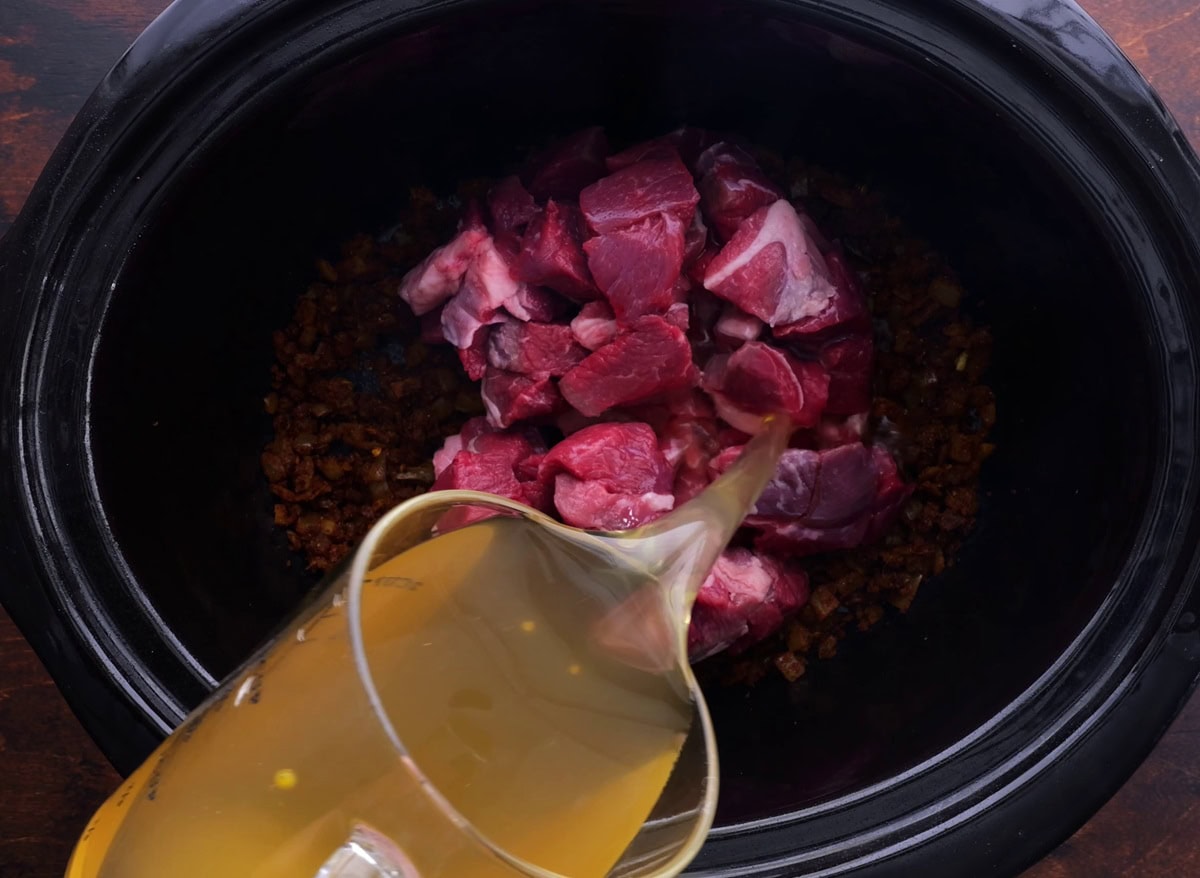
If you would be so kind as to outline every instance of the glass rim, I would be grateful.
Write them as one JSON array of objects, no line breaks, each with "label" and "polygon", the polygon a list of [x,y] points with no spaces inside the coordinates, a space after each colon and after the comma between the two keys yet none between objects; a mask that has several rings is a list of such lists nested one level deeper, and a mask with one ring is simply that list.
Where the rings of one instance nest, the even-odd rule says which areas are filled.
[{"label": "glass rim", "polygon": [[[392,508],[373,526],[355,549],[347,572],[346,597],[347,611],[346,615],[354,664],[361,685],[376,720],[406,769],[432,804],[472,841],[511,867],[531,878],[573,878],[546,869],[513,854],[484,834],[443,794],[412,757],[392,722],[377,688],[366,653],[362,625],[362,590],[375,549],[390,530],[401,520],[415,514],[464,505],[481,506],[509,513],[560,529],[566,529],[582,535],[594,535],[587,531],[565,525],[528,506],[499,496],[471,490],[446,490],[426,493],[409,499]],[[683,675],[693,699],[705,746],[707,771],[700,819],[696,821],[685,842],[660,869],[666,874],[676,874],[693,860],[706,839],[715,812],[718,787],[718,762],[715,735],[706,701],[685,655],[681,662]]]}]

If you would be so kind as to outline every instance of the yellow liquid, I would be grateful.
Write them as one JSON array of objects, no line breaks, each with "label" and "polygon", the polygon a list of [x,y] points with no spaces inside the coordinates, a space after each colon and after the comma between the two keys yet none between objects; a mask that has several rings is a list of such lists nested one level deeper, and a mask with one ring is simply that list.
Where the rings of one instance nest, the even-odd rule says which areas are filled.
[{"label": "yellow liquid", "polygon": [[[513,856],[570,878],[600,878],[609,872],[641,828],[665,787],[694,716],[682,673],[638,671],[596,643],[595,622],[647,577],[606,557],[595,541],[562,542],[522,519],[495,518],[430,540],[373,566],[362,588],[362,625],[367,660],[382,706],[412,762],[482,836]],[[72,858],[68,878],[134,878],[239,876],[309,878],[359,825],[371,827],[393,841],[422,877],[519,875],[435,808],[373,714],[355,670],[348,636],[347,605],[336,595],[332,604],[311,610],[164,744],[95,815]]]},{"label": "yellow liquid", "polygon": [[[696,499],[642,530],[602,538],[536,519],[499,517],[429,539],[430,528],[453,500],[428,495],[390,513],[355,555],[354,566],[191,716],[95,815],[74,852],[67,878],[310,878],[353,841],[387,857],[404,878],[483,878],[535,874],[520,864],[571,878],[662,875],[694,849],[713,812],[716,766],[709,725],[701,721],[702,748],[683,747],[699,711],[683,656],[683,623],[701,580],[768,480],[791,431],[786,421],[772,420],[735,465]],[[354,571],[362,571],[362,589],[344,601]]]}]

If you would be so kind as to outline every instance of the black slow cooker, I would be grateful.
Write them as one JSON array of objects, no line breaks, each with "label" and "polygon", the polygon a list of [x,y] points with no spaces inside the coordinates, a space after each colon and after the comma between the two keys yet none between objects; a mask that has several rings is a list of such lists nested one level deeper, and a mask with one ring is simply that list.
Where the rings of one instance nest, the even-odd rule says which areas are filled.
[{"label": "black slow cooker", "polygon": [[1000,408],[979,527],[953,570],[926,584],[911,611],[789,685],[780,680],[710,692],[724,762],[719,824],[689,874],[718,876],[1011,875],[1067,836],[1133,771],[1190,693],[1200,669],[1196,343],[1200,330],[1200,163],[1159,101],[1104,34],[1074,4],[1057,0],[586,0],[178,0],[136,42],[77,117],[0,250],[0,595],[91,733],[119,767],[128,770],[287,615],[309,586],[270,522],[271,499],[257,462],[270,425],[260,402],[267,388],[271,330],[284,324],[317,256],[356,230],[385,227],[410,183],[437,186],[502,169],[546,137],[598,122],[627,141],[686,123],[727,130],[836,169],[883,192],[891,210],[948,256],[997,342],[990,377]]}]

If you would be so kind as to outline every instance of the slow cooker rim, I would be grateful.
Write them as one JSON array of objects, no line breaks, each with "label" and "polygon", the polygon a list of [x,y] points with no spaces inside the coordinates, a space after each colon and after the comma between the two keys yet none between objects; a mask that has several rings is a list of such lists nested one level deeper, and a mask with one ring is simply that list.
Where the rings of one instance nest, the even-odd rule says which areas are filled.
[{"label": "slow cooker rim", "polygon": [[[62,173],[66,168],[68,156],[62,154],[62,150],[67,150],[72,140],[68,139],[60,152],[56,154],[49,177],[45,178],[39,184],[39,188],[34,197],[30,201],[30,205],[22,215],[21,219],[14,229],[24,226],[24,230],[17,235],[28,234],[30,229],[39,227],[44,234],[38,236],[44,239],[53,239],[52,235],[47,234],[54,226],[54,220],[58,220],[58,229],[63,229],[62,217],[71,213],[68,209],[57,217],[52,217],[47,210],[50,202],[59,201],[57,197],[46,197],[50,195],[58,196],[58,192],[50,193],[45,191],[50,184],[45,181],[49,179],[55,179],[58,171],[57,179],[66,179],[66,175]],[[106,107],[105,100],[115,94],[119,94],[123,88],[131,84],[119,81],[124,77],[134,77],[136,65],[123,67],[119,65],[110,78],[111,82],[106,80],[106,88],[102,88],[100,94],[89,103],[89,109],[94,121],[98,124],[104,122],[111,124],[114,118],[118,117],[120,108],[119,101],[114,105]],[[1160,163],[1159,167],[1152,169],[1160,172],[1160,184],[1170,179],[1172,174],[1183,174],[1188,185],[1185,191],[1190,193],[1192,197],[1192,204],[1200,203],[1200,199],[1196,199],[1196,193],[1200,190],[1197,186],[1195,177],[1186,175],[1181,169],[1190,167],[1193,175],[1196,169],[1195,158],[1188,150],[1183,150],[1179,156],[1175,156],[1175,168],[1170,167],[1167,162]],[[53,291],[53,287],[58,285],[47,283],[55,276],[51,268],[58,253],[52,250],[42,254],[40,259],[30,260],[31,268],[39,264],[45,268],[45,273],[34,272],[31,276],[34,280],[34,286],[38,285],[38,277],[42,280],[40,293],[46,294],[47,290]],[[277,11],[282,12],[284,4],[266,4],[254,13],[254,23],[266,23],[266,16],[268,12]],[[1139,664],[1143,672],[1150,663],[1162,644],[1157,642],[1152,648],[1147,648],[1142,654]],[[754,832],[763,827],[755,825],[745,824],[744,825],[724,828],[723,833],[734,835]],[[444,10],[452,7],[463,6],[472,4],[427,4],[415,3],[408,5],[413,8]],[[778,2],[773,5],[790,8],[803,7],[823,6],[827,4],[799,2]],[[184,2],[175,4],[163,17],[167,18],[178,8],[195,7],[204,6],[204,3],[191,3]],[[774,861],[768,864],[758,864],[757,869],[765,866],[783,868],[786,864],[782,861]],[[1131,139],[1140,141],[1140,135],[1147,135],[1147,129],[1143,126],[1140,131],[1133,132]],[[86,139],[81,132],[76,132],[73,127],[76,143],[81,142]],[[137,52],[132,49],[124,64],[137,57]],[[1165,616],[1178,615],[1179,607],[1166,611]],[[956,2],[945,5],[956,7],[966,7],[970,5]],[[1186,572],[1181,575],[1186,577],[1190,575],[1190,581],[1194,582],[1194,571]],[[146,61],[149,66],[156,66],[158,59],[154,58]],[[1191,237],[1194,252],[1198,251],[1194,233]],[[139,115],[129,122],[131,126],[136,125],[138,119],[145,118]],[[350,3],[346,6],[367,6],[372,4],[366,3]],[[87,636],[88,632],[81,630],[76,630],[76,636]],[[20,402],[22,410],[28,397],[23,395]],[[45,537],[35,533],[33,539],[39,541]],[[148,95],[147,100],[152,102],[160,98]],[[1187,595],[1182,592],[1177,599],[1181,602]],[[719,874],[727,875],[742,873],[724,871]],[[1164,640],[1169,636],[1164,633],[1157,640]],[[1132,673],[1126,678],[1126,682],[1136,676]],[[167,51],[182,51],[182,49],[172,49],[168,48]],[[25,390],[24,380],[22,380],[22,394]],[[774,821],[773,826],[778,828],[779,822]],[[182,76],[179,80],[180,84],[187,76]],[[6,445],[10,438],[6,436],[4,441]],[[760,872],[747,873],[748,874],[768,874]],[[972,13],[978,13],[977,9],[971,8]],[[8,245],[13,236],[4,242]],[[36,405],[32,412],[36,416]],[[24,358],[23,363],[28,364],[28,360]],[[195,68],[189,71],[189,76],[193,72]],[[232,33],[228,39],[234,39]],[[1169,125],[1163,128],[1169,131]],[[70,615],[69,606],[66,612]],[[215,50],[209,49],[210,54]],[[161,722],[158,727],[163,728]],[[889,4],[876,4],[884,6]],[[1140,77],[1137,82],[1141,83]],[[1177,209],[1181,206],[1176,204]],[[715,835],[720,836],[722,832]],[[111,118],[106,118],[111,114]],[[60,201],[59,208],[62,206]]]}]

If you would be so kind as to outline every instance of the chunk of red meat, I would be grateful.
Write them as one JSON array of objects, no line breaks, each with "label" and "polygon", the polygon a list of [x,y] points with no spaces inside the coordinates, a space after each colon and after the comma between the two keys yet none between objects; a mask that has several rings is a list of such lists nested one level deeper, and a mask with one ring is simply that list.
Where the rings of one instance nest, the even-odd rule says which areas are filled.
[{"label": "chunk of red meat", "polygon": [[516,249],[528,224],[537,213],[538,209],[533,197],[525,188],[517,176],[509,176],[496,183],[488,193],[487,199],[491,222],[491,228],[495,239],[510,249]]},{"label": "chunk of red meat", "polygon": [[829,375],[829,400],[826,410],[830,415],[851,415],[869,409],[872,398],[873,340],[870,335],[860,334],[828,342],[821,347],[818,359]]},{"label": "chunk of red meat", "polygon": [[656,138],[634,145],[618,153],[608,156],[606,160],[606,166],[610,174],[645,160],[677,160],[682,161],[678,148],[671,142],[669,136]]},{"label": "chunk of red meat", "polygon": [[591,238],[583,244],[592,277],[611,305],[619,322],[627,322],[644,314],[663,313],[674,301],[674,287],[681,274],[684,245],[684,228],[675,217],[668,214],[655,214],[630,227]]},{"label": "chunk of red meat", "polygon": [[672,472],[659,449],[655,435],[648,425],[637,423],[605,423],[586,427],[563,440],[548,452],[542,462],[538,477],[544,484],[553,481],[555,505],[564,521],[575,526],[607,530],[623,530],[638,526],[656,518],[673,507],[674,499],[671,493]]},{"label": "chunk of red meat", "polygon": [[734,350],[746,342],[758,339],[766,325],[760,319],[743,311],[736,306],[727,303],[721,313],[713,329],[714,337],[718,348],[722,350]]},{"label": "chunk of red meat", "polygon": [[521,243],[521,251],[515,266],[515,278],[532,284],[545,286],[581,302],[598,296],[589,270],[583,248],[584,229],[582,216],[573,205],[557,203],[551,199],[544,208],[529,224]]},{"label": "chunk of red meat", "polygon": [[598,300],[584,304],[577,316],[571,321],[570,328],[575,339],[586,349],[595,351],[612,341],[618,331],[617,323],[611,307],[606,301]]},{"label": "chunk of red meat", "polygon": [[673,466],[676,472],[673,490],[677,507],[698,495],[711,481],[708,468],[710,460],[720,449],[715,418],[689,417],[673,417],[659,433],[660,448],[669,464]]},{"label": "chunk of red meat", "polygon": [[683,302],[676,302],[668,307],[666,311],[662,316],[667,322],[686,333],[689,327],[690,314],[689,309],[687,304]]},{"label": "chunk of red meat", "polygon": [[737,652],[775,632],[787,617],[806,603],[809,596],[807,575],[801,570],[772,557],[754,553],[744,548],[731,548],[724,551],[700,589],[693,607],[688,636],[689,660],[694,662],[726,649]]},{"label": "chunk of red meat", "polygon": [[743,221],[758,210],[784,197],[784,192],[769,179],[750,155],[739,147],[724,142],[711,146],[698,160],[698,165],[705,169],[697,185],[701,198],[701,209],[721,241],[729,241]]},{"label": "chunk of red meat", "polygon": [[841,254],[835,251],[824,255],[834,291],[833,295],[819,312],[796,321],[775,326],[773,330],[774,337],[802,342],[814,342],[835,335],[871,332],[871,320],[867,299],[858,276],[849,266]]},{"label": "chunk of red meat", "polygon": [[608,142],[602,127],[592,127],[578,132],[554,144],[531,162],[523,176],[530,192],[539,200],[554,199],[562,200],[575,198],[583,188],[606,174],[605,158],[609,150]]},{"label": "chunk of red meat", "polygon": [[552,502],[565,523],[582,528],[610,531],[628,530],[653,521],[673,508],[674,498],[672,493],[647,492],[639,494],[615,493],[597,482],[579,480],[567,474],[555,476]]},{"label": "chunk of red meat", "polygon": [[622,414],[628,415],[631,420],[645,422],[661,436],[671,422],[678,419],[711,421],[716,424],[715,410],[708,395],[696,388],[686,388],[661,395],[652,402],[627,405],[621,409]]},{"label": "chunk of red meat", "polygon": [[586,357],[589,352],[575,341],[570,326],[555,324],[527,323],[509,323],[493,328],[488,341],[488,362],[495,368],[538,378],[563,375]]},{"label": "chunk of red meat", "polygon": [[436,249],[419,264],[404,275],[398,289],[398,295],[419,316],[431,312],[444,303],[460,289],[464,276],[478,254],[490,241],[487,230],[480,226],[470,226],[463,229],[448,243]]},{"label": "chunk of red meat", "polygon": [[462,281],[461,288],[446,305],[442,312],[441,323],[444,336],[452,344],[461,349],[471,346],[482,326],[503,322],[506,318],[499,310],[518,295],[520,285],[511,275],[507,261],[489,238],[477,251]]},{"label": "chunk of red meat", "polygon": [[865,543],[875,542],[883,536],[891,526],[915,490],[915,486],[904,482],[901,477],[894,459],[884,448],[877,446],[871,448],[874,463],[879,476],[876,498],[867,530],[864,539]]},{"label": "chunk of red meat", "polygon": [[646,423],[605,423],[589,426],[558,443],[546,454],[538,476],[544,480],[563,471],[584,481],[599,481],[611,489],[625,492],[651,490],[660,492],[669,490],[671,479],[670,469],[660,451],[655,433]]},{"label": "chunk of red meat", "polygon": [[534,378],[529,376],[502,370],[489,365],[483,377],[481,392],[489,423],[497,427],[506,427],[519,421],[551,415],[562,408],[562,398],[557,388],[549,377]]},{"label": "chunk of red meat", "polygon": [[800,557],[824,552],[855,548],[864,544],[870,524],[870,516],[865,516],[839,526],[813,527],[801,520],[784,520],[756,523],[755,527],[761,530],[753,541],[757,551]]},{"label": "chunk of red meat", "polygon": [[732,426],[746,433],[755,433],[761,430],[763,417],[779,412],[788,415],[795,427],[804,428],[816,425],[827,403],[829,379],[820,364],[799,360],[762,342],[752,341],[744,344],[730,355],[715,355],[705,368],[702,385],[712,396],[718,415]]},{"label": "chunk of red meat", "polygon": [[795,322],[821,313],[835,294],[825,262],[817,247],[805,231],[795,210],[788,201],[781,199],[767,207],[761,208],[744,221],[730,240],[707,266],[703,286],[772,326]]},{"label": "chunk of red meat", "polygon": [[458,355],[461,363],[469,378],[473,381],[479,381],[483,376],[487,368],[487,344],[491,329],[491,326],[483,326],[477,330],[471,342],[467,347],[458,349]]},{"label": "chunk of red meat", "polygon": [[585,415],[594,417],[615,406],[647,400],[668,392],[694,386],[697,373],[691,361],[691,349],[683,332],[656,315],[637,319],[610,343],[591,354],[561,379],[560,388],[568,403]]},{"label": "chunk of red meat", "polygon": [[[512,464],[495,455],[474,454],[466,451],[457,453],[434,483],[432,490],[473,490],[485,492],[525,503],[526,490],[515,476]],[[499,513],[479,507],[458,507],[441,516],[437,523],[437,529],[444,533],[493,516]]]},{"label": "chunk of red meat", "polygon": [[[799,555],[857,546],[882,535],[911,493],[912,487],[904,484],[890,455],[883,448],[867,448],[858,442],[824,450],[789,449],[784,452],[774,475],[760,496],[745,525],[760,531],[754,545],[766,551],[785,551]],[[724,459],[717,459],[713,466],[727,465]]]},{"label": "chunk of red meat", "polygon": [[570,302],[550,290],[522,283],[518,287],[516,294],[505,302],[504,310],[521,321],[547,323],[554,322],[565,315],[570,308]]},{"label": "chunk of red meat", "polygon": [[[537,467],[544,453],[544,445],[538,435],[531,431],[495,431],[480,417],[467,422],[459,434],[448,438],[442,448],[434,456],[434,466],[437,477],[432,490],[454,489],[483,491],[512,499],[545,511],[549,508],[547,495],[536,479]],[[438,530],[444,532],[497,514],[479,507],[462,507],[451,511],[438,520]]]},{"label": "chunk of red meat", "polygon": [[689,170],[677,157],[668,160],[654,159],[640,161],[599,180],[580,192],[579,204],[589,227],[595,234],[605,234],[629,227],[659,213],[669,214],[679,221],[681,229],[687,229],[691,224],[699,198]]},{"label": "chunk of red meat", "polygon": [[436,475],[440,475],[460,451],[498,456],[509,462],[516,470],[527,466],[529,461],[536,460],[532,471],[525,471],[524,475],[518,473],[518,477],[527,480],[535,478],[538,464],[547,449],[540,434],[533,428],[518,430],[514,429],[500,430],[490,425],[484,417],[474,417],[465,423],[459,433],[447,438],[441,449],[434,454],[433,463]]}]

